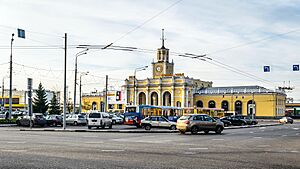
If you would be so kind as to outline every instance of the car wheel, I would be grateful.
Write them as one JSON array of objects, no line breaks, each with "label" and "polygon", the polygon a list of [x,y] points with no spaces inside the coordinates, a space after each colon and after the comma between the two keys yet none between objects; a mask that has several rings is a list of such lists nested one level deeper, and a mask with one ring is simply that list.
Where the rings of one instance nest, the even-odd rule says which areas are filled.
[{"label": "car wheel", "polygon": [[88,129],[91,129],[93,127],[89,126],[88,125]]},{"label": "car wheel", "polygon": [[243,122],[242,121],[241,126],[245,126],[246,124],[247,123]]},{"label": "car wheel", "polygon": [[183,130],[179,130],[180,134],[185,134],[185,131]]},{"label": "car wheel", "polygon": [[145,128],[145,130],[151,130],[151,125],[146,125]]},{"label": "car wheel", "polygon": [[57,127],[57,123],[55,122],[54,121],[53,126]]},{"label": "car wheel", "polygon": [[224,126],[226,127],[230,126],[226,123],[224,123]]},{"label": "car wheel", "polygon": [[115,126],[116,122],[115,119],[114,121],[113,119],[112,124],[114,124]]},{"label": "car wheel", "polygon": [[205,130],[204,133],[207,134],[209,133],[209,130]]},{"label": "car wheel", "polygon": [[293,121],[291,121],[290,124],[293,124]]},{"label": "car wheel", "polygon": [[198,128],[195,126],[194,125],[191,129],[191,134],[197,134],[198,132]]},{"label": "car wheel", "polygon": [[170,130],[176,130],[176,126],[175,125],[171,125],[173,126],[170,126]]},{"label": "car wheel", "polygon": [[216,131],[214,131],[218,134],[221,134],[223,130],[224,129],[220,126],[217,126]]},{"label": "car wheel", "polygon": [[79,124],[75,121],[74,124],[76,126]]},{"label": "car wheel", "polygon": [[255,125],[256,123],[255,122],[251,122],[251,125]]}]

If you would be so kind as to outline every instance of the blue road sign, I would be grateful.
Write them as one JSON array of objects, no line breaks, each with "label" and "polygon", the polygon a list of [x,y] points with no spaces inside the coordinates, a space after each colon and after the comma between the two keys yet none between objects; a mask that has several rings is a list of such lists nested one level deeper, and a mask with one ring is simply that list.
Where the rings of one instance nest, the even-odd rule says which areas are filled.
[{"label": "blue road sign", "polygon": [[265,66],[263,67],[264,71],[265,72],[270,72],[270,66]]},{"label": "blue road sign", "polygon": [[293,65],[293,71],[299,71],[299,65]]},{"label": "blue road sign", "polygon": [[17,29],[18,33],[18,37],[20,38],[24,38],[25,40],[25,30],[21,29]]}]

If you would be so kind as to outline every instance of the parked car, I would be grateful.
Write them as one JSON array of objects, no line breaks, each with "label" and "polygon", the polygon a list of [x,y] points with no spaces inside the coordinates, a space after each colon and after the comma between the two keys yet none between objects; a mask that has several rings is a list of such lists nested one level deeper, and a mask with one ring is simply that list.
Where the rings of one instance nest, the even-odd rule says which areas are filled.
[{"label": "parked car", "polygon": [[237,126],[243,126],[247,124],[246,120],[245,119],[241,119],[230,116],[226,116],[228,117],[224,117],[220,118],[221,121],[224,120],[230,121],[232,124],[232,125]]},{"label": "parked car", "polygon": [[88,114],[88,119],[87,117],[88,124],[87,122],[88,128],[89,129],[93,128],[91,127],[95,127],[99,128],[100,127],[105,128],[106,126],[110,128],[111,130],[112,126],[112,119],[109,118],[109,114],[104,112],[92,112]]},{"label": "parked car", "polygon": [[196,134],[200,131],[204,131],[206,134],[210,132],[208,131],[214,131],[218,134],[221,134],[224,128],[224,123],[219,120],[215,120],[215,119],[211,117],[206,114],[188,114],[181,117],[177,120],[177,128],[181,134],[183,134],[190,131],[192,134]]},{"label": "parked car", "polygon": [[258,124],[258,122],[255,118],[251,118],[247,116],[239,115],[234,115],[236,116],[231,116],[231,117],[245,120],[246,122],[246,124],[250,125],[254,125]]},{"label": "parked car", "polygon": [[61,115],[50,115],[46,116],[47,125],[50,126],[56,126],[60,125],[58,126],[63,126],[63,119]]},{"label": "parked car", "polygon": [[123,118],[120,117],[116,115],[112,115],[111,120],[112,118],[112,123],[115,124],[123,124]]},{"label": "parked car", "polygon": [[141,126],[145,128],[145,130],[151,130],[151,128],[167,128],[171,130],[176,130],[176,122],[169,121],[168,119],[162,116],[152,116],[148,117],[144,118],[146,119],[141,120]]},{"label": "parked car", "polygon": [[[47,123],[46,119],[45,118],[42,113],[33,113],[32,116],[32,126],[34,126],[38,125],[42,127],[44,127]],[[27,113],[27,115],[21,116],[17,118],[16,122],[18,126],[30,126],[30,117]]]},{"label": "parked car", "polygon": [[279,122],[282,123],[288,123],[293,124],[293,119],[290,117],[281,117],[283,118],[279,119]]},{"label": "parked car", "polygon": [[227,127],[232,125],[232,123],[228,120],[221,118],[221,119],[217,117],[214,117],[214,119],[218,120],[218,119],[224,123],[224,127]]},{"label": "parked car", "polygon": [[80,114],[69,114],[66,118],[66,124],[77,125],[85,125],[87,124],[87,120],[85,116]]}]

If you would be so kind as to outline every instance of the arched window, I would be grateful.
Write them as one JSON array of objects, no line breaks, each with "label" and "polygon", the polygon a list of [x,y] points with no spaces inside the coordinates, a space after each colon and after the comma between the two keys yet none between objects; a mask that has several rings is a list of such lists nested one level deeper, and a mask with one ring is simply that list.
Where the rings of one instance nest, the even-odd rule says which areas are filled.
[{"label": "arched window", "polygon": [[158,94],[155,92],[154,91],[151,95],[151,103],[150,101],[151,105],[158,105]]},{"label": "arched window", "polygon": [[235,104],[235,110],[236,114],[242,114],[242,102],[240,101],[236,101]]},{"label": "arched window", "polygon": [[144,92],[140,92],[142,93],[139,93],[138,99],[139,97],[138,104],[141,105],[145,105],[146,103],[146,96]]},{"label": "arched window", "polygon": [[100,111],[103,112],[105,111],[105,104],[106,103],[102,102],[100,104]]},{"label": "arched window", "polygon": [[92,104],[92,110],[96,110],[97,108],[97,104],[98,103],[94,102]]},{"label": "arched window", "polygon": [[251,116],[254,115],[255,115],[255,108],[256,106],[255,101],[249,100],[247,103],[247,114]]},{"label": "arched window", "polygon": [[179,101],[177,101],[176,104],[177,107],[181,107],[181,102]]},{"label": "arched window", "polygon": [[163,106],[171,106],[171,96],[170,92],[166,91],[163,95]]},{"label": "arched window", "polygon": [[216,106],[215,101],[212,100],[208,102],[208,107],[211,108],[216,108]]},{"label": "arched window", "polygon": [[224,109],[224,111],[228,111],[229,109],[229,105],[228,101],[224,100],[226,101],[222,101],[221,106],[222,109]]},{"label": "arched window", "polygon": [[200,100],[199,99],[196,103],[196,107],[198,107],[202,108],[203,106],[203,102]]}]

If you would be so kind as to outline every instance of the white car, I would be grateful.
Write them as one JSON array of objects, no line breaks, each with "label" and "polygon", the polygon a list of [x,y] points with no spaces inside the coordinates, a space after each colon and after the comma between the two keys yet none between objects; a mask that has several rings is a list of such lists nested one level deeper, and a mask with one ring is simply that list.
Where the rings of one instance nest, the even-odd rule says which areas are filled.
[{"label": "white car", "polygon": [[104,112],[92,112],[88,114],[88,119],[87,117],[88,125],[88,129],[92,129],[90,128],[95,127],[100,128],[98,127],[105,128],[106,126],[109,127],[111,130],[112,126],[112,119],[109,118],[109,114]]},{"label": "white car", "polygon": [[151,128],[167,128],[171,130],[176,130],[176,122],[169,121],[168,119],[163,116],[149,116],[151,117],[147,117],[141,121],[141,125],[146,129],[144,130],[151,130]]},{"label": "white car", "polygon": [[112,115],[112,123],[115,124],[122,124],[123,122],[123,118],[119,117],[116,115]]},{"label": "white car", "polygon": [[280,123],[286,123],[284,124],[288,123],[292,124],[293,123],[293,119],[290,117],[283,117],[280,119],[279,120]]}]

